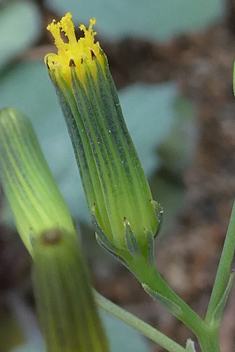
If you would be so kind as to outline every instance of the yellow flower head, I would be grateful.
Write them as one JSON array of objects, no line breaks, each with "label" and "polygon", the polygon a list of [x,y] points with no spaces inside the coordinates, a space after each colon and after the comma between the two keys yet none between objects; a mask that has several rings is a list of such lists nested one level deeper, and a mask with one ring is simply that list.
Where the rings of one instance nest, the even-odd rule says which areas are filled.
[{"label": "yellow flower head", "polygon": [[[88,30],[83,24],[80,28],[84,33],[84,37],[77,41],[74,32],[74,26],[71,20],[71,14],[67,14],[59,23],[52,22],[48,27],[55,39],[55,44],[58,49],[58,54],[49,54],[46,58],[46,62],[49,68],[49,75],[55,88],[71,137],[90,213],[98,241],[113,254],[127,263],[129,259],[142,254],[149,262],[153,263],[153,238],[159,229],[162,211],[161,207],[155,202],[151,201],[152,195],[132,141],[125,124],[115,86],[109,71],[107,58],[100,48],[99,43],[94,41],[95,33],[93,27],[95,20],[91,20]],[[62,39],[61,32],[67,37],[68,42]]]},{"label": "yellow flower head", "polygon": [[[84,81],[85,73],[85,69],[84,65],[85,61],[89,66],[89,68],[95,75],[96,71],[96,66],[94,62],[93,63],[95,56],[103,67],[104,61],[104,55],[100,47],[99,42],[95,42],[95,36],[97,33],[93,30],[93,26],[97,21],[94,19],[90,19],[90,24],[87,30],[83,24],[79,28],[84,32],[84,36],[78,40],[76,38],[71,14],[67,13],[58,23],[54,19],[51,24],[46,27],[51,33],[55,40],[55,44],[58,50],[57,54],[50,53],[45,56],[45,62],[50,70],[54,70],[60,72],[69,84],[71,80],[71,66],[75,67],[76,73],[81,80]],[[61,35],[62,31],[69,41],[64,41]]]}]

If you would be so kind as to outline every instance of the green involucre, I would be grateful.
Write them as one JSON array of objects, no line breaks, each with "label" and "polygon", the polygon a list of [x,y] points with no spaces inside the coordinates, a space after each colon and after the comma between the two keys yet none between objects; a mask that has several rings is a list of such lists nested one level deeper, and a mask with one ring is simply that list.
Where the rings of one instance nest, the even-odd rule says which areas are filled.
[{"label": "green involucre", "polygon": [[[107,59],[103,68],[93,54],[93,60],[96,66],[96,75],[89,67],[89,60],[84,59],[82,63],[85,69],[85,78],[80,79],[75,69],[74,62],[70,61],[71,74],[72,80],[70,84],[63,78],[63,74],[59,67],[55,71],[49,69],[49,74],[54,85],[68,126],[88,204],[99,241],[106,248],[117,255],[123,257],[131,255],[136,251],[147,257],[150,245],[150,236],[152,240],[159,228],[159,207],[156,202],[152,202],[152,196],[141,165],[124,120],[116,90],[108,68]],[[132,234],[129,242],[133,248],[128,247],[127,232]]]},{"label": "green involucre", "polygon": [[42,330],[46,344],[47,352],[109,352],[108,343],[97,310],[87,272],[70,214],[44,158],[31,125],[26,116],[16,109],[9,108],[0,111],[0,178],[14,214],[16,225],[23,241],[33,258],[33,275],[37,309]]},{"label": "green involucre", "polygon": [[38,314],[42,332],[45,339],[47,352],[109,352],[108,343],[100,320],[87,273],[77,239],[72,236],[64,230],[52,229],[41,234],[33,243],[34,252],[33,269],[33,278]]},{"label": "green involucre", "polygon": [[18,110],[11,108],[7,108],[0,111],[0,179],[14,215],[16,225],[20,235],[26,247],[32,255],[32,245],[31,241],[42,232],[51,228],[62,227],[75,236],[75,232],[72,220],[67,207],[60,193],[57,185],[53,177],[45,160],[32,127],[26,116]]}]

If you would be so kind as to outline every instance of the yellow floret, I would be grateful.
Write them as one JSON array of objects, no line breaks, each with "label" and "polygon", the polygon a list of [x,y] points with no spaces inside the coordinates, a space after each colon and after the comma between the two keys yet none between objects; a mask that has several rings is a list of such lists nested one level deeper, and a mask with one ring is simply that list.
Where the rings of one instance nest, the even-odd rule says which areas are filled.
[{"label": "yellow floret", "polygon": [[[55,40],[55,44],[58,50],[57,54],[50,53],[45,56],[45,61],[50,71],[51,70],[58,70],[69,84],[71,80],[71,59],[73,62],[75,67],[76,73],[81,80],[84,80],[85,69],[84,64],[85,60],[89,67],[89,69],[96,75],[96,66],[94,62],[94,55],[98,59],[101,64],[103,64],[103,54],[99,44],[99,42],[95,42],[95,36],[97,33],[93,30],[93,26],[97,21],[94,19],[90,19],[90,24],[87,30],[83,24],[79,28],[84,32],[84,36],[78,40],[76,39],[74,25],[72,21],[72,15],[68,12],[61,20],[60,22],[53,21],[47,28],[51,33]],[[69,41],[65,42],[62,38],[61,33],[62,31]]]}]

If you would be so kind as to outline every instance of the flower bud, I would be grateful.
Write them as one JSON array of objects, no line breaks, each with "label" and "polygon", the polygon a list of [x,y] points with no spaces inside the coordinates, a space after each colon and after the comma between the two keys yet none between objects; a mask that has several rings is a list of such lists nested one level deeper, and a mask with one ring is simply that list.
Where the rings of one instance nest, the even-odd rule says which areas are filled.
[{"label": "flower bud", "polygon": [[57,227],[62,227],[75,236],[75,232],[72,220],[67,207],[63,198],[45,160],[30,122],[26,116],[16,109],[11,108],[7,108],[0,111],[0,179],[14,215],[16,225],[19,233],[28,251],[32,254],[32,239],[46,230]]},{"label": "flower bud", "polygon": [[34,251],[33,270],[33,279],[38,315],[42,333],[45,339],[47,352],[109,352],[108,343],[98,313],[97,307],[94,300],[93,294],[77,239],[72,236],[64,230],[55,228],[46,231],[36,238],[33,244]]},{"label": "flower bud", "polygon": [[87,272],[71,217],[64,201],[46,163],[29,120],[19,110],[9,108],[0,111],[0,178],[14,214],[16,224],[23,241],[33,258],[33,275],[37,309],[42,332],[45,339],[47,352],[109,352],[108,343],[98,313]]},{"label": "flower bud", "polygon": [[[150,190],[134,146],[125,124],[116,89],[109,71],[107,59],[98,42],[95,42],[95,33],[93,27],[95,20],[90,20],[90,25],[87,30],[83,24],[80,28],[84,33],[84,38],[76,40],[71,14],[67,13],[58,24],[54,21],[47,27],[54,37],[58,50],[58,54],[48,54],[45,58],[50,77],[54,85],[68,126],[88,204],[98,241],[107,249],[125,261],[131,256],[139,254],[149,257],[149,250],[152,246],[153,237],[158,231],[161,208],[152,198]],[[67,38],[69,42],[64,42],[61,36],[61,31]]]}]

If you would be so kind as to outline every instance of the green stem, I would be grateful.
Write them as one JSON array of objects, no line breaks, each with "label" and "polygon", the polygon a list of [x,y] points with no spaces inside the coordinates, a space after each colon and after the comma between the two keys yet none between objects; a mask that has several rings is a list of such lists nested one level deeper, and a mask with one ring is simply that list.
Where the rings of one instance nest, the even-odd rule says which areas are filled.
[{"label": "green stem", "polygon": [[128,267],[140,282],[145,290],[155,299],[159,301],[174,315],[188,327],[197,337],[203,352],[220,352],[220,349],[218,341],[218,329],[212,326],[203,320],[170,288],[159,274],[157,270],[154,266],[150,266],[148,261],[143,256],[138,256],[128,261]]},{"label": "green stem", "polygon": [[200,336],[204,334],[207,327],[203,320],[173,291],[171,289],[162,278],[155,267],[149,265],[148,261],[142,257],[134,257],[132,263],[130,260],[128,263],[129,268],[139,281],[140,281],[144,288],[153,298],[158,300],[169,309],[172,313],[174,315],[186,325],[196,336]]},{"label": "green stem", "polygon": [[101,308],[118,318],[137,330],[145,336],[158,344],[165,349],[170,352],[186,352],[186,349],[185,349],[169,338],[154,328],[144,322],[132,314],[119,307],[95,291],[94,292],[96,301]]},{"label": "green stem", "polygon": [[202,350],[204,352],[220,352],[220,349],[218,339],[218,333],[215,331],[211,333],[207,331],[205,331],[203,335],[198,339]]},{"label": "green stem", "polygon": [[226,236],[224,245],[219,265],[217,272],[215,281],[210,300],[207,312],[205,321],[209,322],[211,321],[216,308],[220,301],[225,291],[227,284],[228,278],[231,268],[233,258],[234,254],[235,242],[235,203],[234,203],[228,229]]}]

